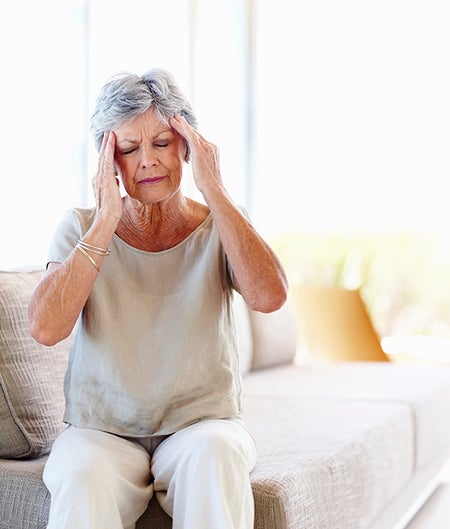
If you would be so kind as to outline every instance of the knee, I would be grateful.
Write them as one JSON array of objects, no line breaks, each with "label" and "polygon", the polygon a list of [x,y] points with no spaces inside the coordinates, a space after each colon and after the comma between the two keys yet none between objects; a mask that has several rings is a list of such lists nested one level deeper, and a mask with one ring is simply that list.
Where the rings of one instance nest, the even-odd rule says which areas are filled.
[{"label": "knee", "polygon": [[153,487],[150,478],[149,457],[147,453],[140,445],[99,432],[79,432],[75,430],[62,435],[55,443],[44,471],[44,481],[52,496],[51,509],[52,520],[58,520],[48,527],[67,527],[59,522],[62,518],[71,520],[71,527],[100,527],[98,520],[102,520],[102,527],[106,526],[103,520],[111,520],[110,527],[134,526],[134,522],[145,510],[153,492]]},{"label": "knee", "polygon": [[229,439],[227,436],[220,432],[209,431],[204,433],[197,439],[194,448],[202,457],[212,457],[214,458],[219,457],[225,459],[234,459],[235,457],[239,457],[239,448],[233,440]]},{"label": "knee", "polygon": [[222,429],[206,428],[205,431],[200,432],[192,446],[191,456],[196,461],[198,465],[204,465],[208,468],[212,468],[212,466],[221,467],[229,471],[233,470],[239,472],[248,473],[251,469],[254,463],[254,450],[249,450],[248,443],[237,437]]},{"label": "knee", "polygon": [[106,459],[99,454],[66,454],[63,463],[51,454],[44,470],[44,481],[49,490],[52,492],[56,489],[67,488],[80,491],[88,491],[94,489],[104,489],[111,481],[108,477],[108,463]]},{"label": "knee", "polygon": [[[133,449],[133,459],[127,458],[124,448],[119,445],[127,442],[100,432],[72,429],[61,435],[54,444],[44,471],[44,481],[49,489],[72,488],[82,491],[103,490],[109,490],[113,491],[115,482],[120,479],[122,475],[126,476],[134,466],[142,467],[142,479],[145,479],[145,470],[148,465],[148,456],[143,450]],[[122,447],[122,451],[117,449]]]}]

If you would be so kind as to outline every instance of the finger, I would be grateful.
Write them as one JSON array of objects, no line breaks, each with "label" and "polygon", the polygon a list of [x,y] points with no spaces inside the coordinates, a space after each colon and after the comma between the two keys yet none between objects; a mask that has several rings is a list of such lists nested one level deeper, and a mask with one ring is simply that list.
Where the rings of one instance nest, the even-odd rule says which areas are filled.
[{"label": "finger", "polygon": [[99,158],[99,169],[107,172],[114,169],[115,138],[114,132],[110,131],[106,131],[103,140]]},{"label": "finger", "polygon": [[180,117],[177,113],[171,118],[169,118],[169,125],[173,128],[181,135],[186,139],[187,139],[185,130],[184,125],[181,121]]},{"label": "finger", "polygon": [[189,123],[184,116],[176,114],[171,118],[170,117],[169,123],[173,128],[187,140],[190,141],[201,139],[204,139],[197,130],[192,127]]},{"label": "finger", "polygon": [[110,134],[108,133],[111,131],[105,131],[103,135],[101,146],[99,152],[99,156],[101,157],[104,155],[105,151],[109,138]]}]

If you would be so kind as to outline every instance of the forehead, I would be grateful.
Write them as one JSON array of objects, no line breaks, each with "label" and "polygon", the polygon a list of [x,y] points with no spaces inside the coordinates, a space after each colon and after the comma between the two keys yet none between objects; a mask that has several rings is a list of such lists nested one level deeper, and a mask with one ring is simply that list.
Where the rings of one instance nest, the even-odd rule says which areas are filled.
[{"label": "forehead", "polygon": [[172,131],[170,125],[164,122],[153,108],[149,108],[145,113],[139,115],[117,128],[114,132],[118,138],[127,137],[142,136],[142,135],[154,137],[159,135],[164,132]]}]

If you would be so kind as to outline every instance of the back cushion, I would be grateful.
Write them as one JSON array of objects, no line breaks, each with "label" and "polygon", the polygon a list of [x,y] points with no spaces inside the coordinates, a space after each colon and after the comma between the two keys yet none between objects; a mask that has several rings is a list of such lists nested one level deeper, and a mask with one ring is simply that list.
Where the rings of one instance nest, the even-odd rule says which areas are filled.
[{"label": "back cushion", "polygon": [[27,313],[27,308],[33,292],[44,273],[42,270],[31,272],[0,272],[0,458],[21,458],[38,456],[48,453],[54,438],[65,428],[62,419],[64,408],[63,381],[66,368],[71,338],[66,339],[55,346],[47,347],[38,343],[31,337]]},{"label": "back cushion", "polygon": [[297,352],[298,338],[297,322],[295,312],[290,297],[283,306],[283,307],[276,311],[266,314],[249,310],[250,325],[252,333],[253,347],[252,364],[251,369],[255,370],[272,367],[292,362]]},{"label": "back cushion", "polygon": [[246,375],[251,369],[253,351],[252,350],[253,346],[249,318],[249,312],[246,304],[241,295],[236,292],[235,291],[233,301],[233,308],[236,327],[239,362],[241,375]]}]

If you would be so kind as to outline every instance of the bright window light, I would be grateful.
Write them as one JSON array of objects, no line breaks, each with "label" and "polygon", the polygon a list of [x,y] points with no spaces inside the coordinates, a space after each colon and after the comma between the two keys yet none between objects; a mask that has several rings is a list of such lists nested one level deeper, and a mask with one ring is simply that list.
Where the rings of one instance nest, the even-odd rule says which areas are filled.
[{"label": "bright window light", "polygon": [[[3,228],[0,267],[44,263],[52,232],[65,210],[74,205],[92,204],[91,181],[97,161],[87,123],[99,86],[120,69],[141,72],[154,65],[170,69],[192,101],[199,117],[201,133],[220,146],[223,178],[236,201],[251,206],[251,213],[259,229],[267,235],[291,231],[343,231],[415,229],[447,230],[447,202],[446,183],[450,173],[450,136],[449,3],[445,0],[380,0],[375,2],[319,0],[310,2],[252,0],[242,1],[174,0],[156,3],[132,0],[125,4],[101,0],[28,0],[7,4],[1,38],[6,76],[2,82],[2,197],[0,218]],[[196,194],[192,181],[188,191]]]},{"label": "bright window light", "polygon": [[267,233],[287,230],[318,231],[448,230],[447,184],[450,174],[450,3],[445,0],[379,0],[372,2],[357,0],[317,0],[309,2],[271,1],[258,0],[257,5],[257,107],[255,132],[258,136],[256,201],[258,205],[257,220]]}]

